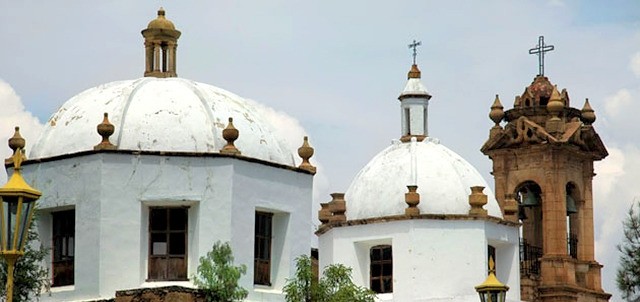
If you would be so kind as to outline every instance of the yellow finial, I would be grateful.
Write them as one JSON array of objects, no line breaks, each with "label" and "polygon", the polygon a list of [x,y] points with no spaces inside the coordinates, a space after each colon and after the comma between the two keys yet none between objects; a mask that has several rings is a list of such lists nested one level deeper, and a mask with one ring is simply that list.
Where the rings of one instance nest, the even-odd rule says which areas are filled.
[{"label": "yellow finial", "polygon": [[476,291],[480,292],[495,291],[508,291],[509,287],[499,281],[495,275],[495,264],[492,256],[489,259],[489,274],[486,279],[483,283],[475,287]]},{"label": "yellow finial", "polygon": [[161,6],[158,11],[157,14],[160,18],[160,16],[164,17],[165,15],[165,11],[163,7]]},{"label": "yellow finial", "polygon": [[33,198],[37,199],[41,196],[41,192],[29,186],[23,178],[21,174],[21,165],[24,159],[23,150],[20,148],[18,148],[15,153],[12,157],[14,166],[12,175],[4,186],[0,190],[0,194],[5,196],[12,195],[14,196],[19,195],[24,195]]},{"label": "yellow finial", "polygon": [[24,156],[23,152],[25,152],[20,148],[19,147],[13,155],[12,158],[13,159],[14,171],[18,171],[21,170],[21,165],[23,161],[23,156]]}]

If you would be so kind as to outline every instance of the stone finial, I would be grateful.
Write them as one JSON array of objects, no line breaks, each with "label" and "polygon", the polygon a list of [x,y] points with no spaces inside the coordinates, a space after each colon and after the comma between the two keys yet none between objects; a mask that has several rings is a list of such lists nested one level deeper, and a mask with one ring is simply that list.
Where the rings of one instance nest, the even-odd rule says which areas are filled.
[{"label": "stone finial", "polygon": [[302,145],[298,150],[298,155],[302,158],[302,162],[299,166],[300,169],[303,169],[315,174],[317,170],[315,166],[311,165],[312,164],[308,161],[314,154],[314,148],[311,147],[308,142],[308,137],[304,136],[303,144]]},{"label": "stone finial", "polygon": [[234,144],[235,140],[239,137],[239,130],[234,127],[233,122],[233,118],[229,116],[228,124],[224,130],[222,131],[223,137],[228,143],[219,151],[223,154],[240,155],[241,153]]},{"label": "stone finial", "polygon": [[594,111],[590,105],[589,100],[588,98],[587,98],[581,111],[582,112],[581,117],[582,122],[586,125],[591,125],[596,120],[596,116]]},{"label": "stone finial", "polygon": [[[10,164],[14,162],[13,156],[19,151],[17,150],[24,150],[26,143],[25,139],[21,136],[19,129],[20,129],[18,125],[14,129],[14,135],[10,138],[8,140],[8,145],[12,150],[12,156],[9,156],[11,157],[5,159],[5,164]],[[26,160],[25,152],[21,152],[22,160]]]},{"label": "stone finial", "polygon": [[559,117],[561,113],[565,106],[559,93],[555,85],[552,92],[546,107],[551,117],[546,121],[545,128],[549,133],[556,136],[564,132],[564,123]]},{"label": "stone finial", "polygon": [[505,199],[503,205],[504,218],[507,220],[515,222],[519,221],[518,220],[518,212],[519,210],[517,201],[515,199],[515,194],[511,193],[509,193],[505,195]]},{"label": "stone finial", "polygon": [[324,224],[328,223],[331,219],[332,213],[330,210],[330,203],[321,203],[321,208],[318,213],[318,218],[322,224]]},{"label": "stone finial", "polygon": [[108,118],[108,113],[104,112],[104,117],[102,123],[97,125],[97,130],[98,134],[102,136],[102,141],[98,144],[94,146],[94,150],[114,150],[118,147],[110,142],[109,138],[114,132],[115,128],[113,124],[111,124]]},{"label": "stone finial", "polygon": [[331,193],[332,200],[329,203],[329,209],[332,215],[331,216],[329,222],[342,222],[346,221],[346,215],[345,217],[346,207],[346,202],[344,198],[345,193]]},{"label": "stone finial", "polygon": [[488,196],[483,193],[484,187],[482,186],[470,186],[471,192],[469,196],[469,203],[471,207],[469,211],[469,215],[476,216],[487,216],[487,210],[482,207],[487,204],[488,200]]},{"label": "stone finial", "polygon": [[504,117],[504,113],[503,108],[504,108],[500,101],[499,96],[497,93],[494,102],[491,107],[491,110],[489,114],[490,119],[495,123],[495,127],[499,127],[500,122],[501,122]]},{"label": "stone finial", "polygon": [[420,209],[416,207],[418,205],[420,201],[420,197],[419,193],[416,192],[418,187],[417,185],[409,185],[408,187],[407,185],[408,191],[405,195],[405,202],[406,202],[408,206],[405,210],[405,215],[410,216],[416,216],[420,214]]},{"label": "stone finial", "polygon": [[560,93],[558,91],[557,86],[554,86],[553,90],[550,97],[549,101],[547,104],[547,108],[548,112],[552,114],[552,119],[559,119],[559,117],[558,117],[560,113],[564,107]]},{"label": "stone finial", "polygon": [[416,64],[413,64],[411,67],[410,71],[408,73],[408,79],[416,78],[419,79],[421,78],[421,72]]}]

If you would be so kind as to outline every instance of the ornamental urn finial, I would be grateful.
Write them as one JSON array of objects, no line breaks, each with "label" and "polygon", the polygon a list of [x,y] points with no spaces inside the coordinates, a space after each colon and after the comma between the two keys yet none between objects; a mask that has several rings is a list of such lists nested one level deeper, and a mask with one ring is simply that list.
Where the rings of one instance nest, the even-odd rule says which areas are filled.
[{"label": "ornamental urn finial", "polygon": [[504,113],[503,108],[504,108],[500,101],[499,96],[497,93],[494,102],[491,107],[491,110],[489,116],[491,120],[495,123],[495,126],[499,127],[500,122],[501,122],[504,117]]},{"label": "ornamental urn finial", "polygon": [[591,125],[596,120],[596,116],[594,111],[590,105],[589,100],[588,98],[587,98],[581,111],[582,112],[581,117],[582,122],[586,125]]},{"label": "ornamental urn finial", "polygon": [[309,160],[314,154],[314,148],[311,147],[308,141],[308,136],[304,136],[303,145],[299,148],[298,149],[298,155],[302,158],[302,162],[299,166],[300,169],[303,169],[308,171],[315,175],[316,172],[316,167],[312,165],[309,161]]},{"label": "ornamental urn finial", "polygon": [[219,151],[223,154],[240,155],[241,153],[234,144],[235,140],[239,137],[239,130],[235,128],[232,117],[229,117],[228,124],[224,130],[222,131],[223,137],[228,143]]},{"label": "ornamental urn finial", "polygon": [[98,134],[102,136],[102,141],[98,144],[94,146],[94,150],[114,150],[118,147],[110,142],[109,137],[114,133],[115,129],[114,125],[110,123],[107,112],[105,112],[102,123],[97,125],[97,130]]},{"label": "ornamental urn finial", "polygon": [[409,185],[408,187],[407,185],[408,191],[405,195],[405,202],[406,202],[408,206],[405,210],[405,215],[410,216],[417,216],[420,214],[420,210],[417,206],[420,202],[420,194],[416,192],[418,187],[417,185]]},{"label": "ornamental urn finial", "polygon": [[484,186],[473,186],[469,189],[471,189],[471,193],[469,196],[469,204],[471,207],[469,211],[469,215],[476,216],[487,216],[487,210],[482,207],[487,204],[488,200],[488,196],[483,193]]}]

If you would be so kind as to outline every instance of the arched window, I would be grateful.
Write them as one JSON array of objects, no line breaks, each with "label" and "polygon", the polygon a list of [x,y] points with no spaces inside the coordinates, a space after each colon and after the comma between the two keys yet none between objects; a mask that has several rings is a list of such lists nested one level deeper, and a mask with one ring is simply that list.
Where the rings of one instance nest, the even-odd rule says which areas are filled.
[{"label": "arched window", "polygon": [[539,259],[542,255],[543,241],[543,235],[542,220],[543,216],[542,207],[542,191],[539,185],[532,181],[526,181],[518,186],[516,190],[516,197],[519,207],[519,217],[521,223],[520,258],[521,274],[525,276],[540,274],[540,263]]},{"label": "arched window", "polygon": [[577,204],[578,196],[578,191],[575,185],[569,182],[566,186],[566,196],[565,200],[566,204],[566,211],[567,219],[566,217],[567,229],[567,248],[569,255],[573,258],[577,258],[578,250],[578,202]]},{"label": "arched window", "polygon": [[393,266],[392,249],[391,245],[379,245],[371,248],[370,251],[370,289],[377,293],[391,293],[393,290]]}]

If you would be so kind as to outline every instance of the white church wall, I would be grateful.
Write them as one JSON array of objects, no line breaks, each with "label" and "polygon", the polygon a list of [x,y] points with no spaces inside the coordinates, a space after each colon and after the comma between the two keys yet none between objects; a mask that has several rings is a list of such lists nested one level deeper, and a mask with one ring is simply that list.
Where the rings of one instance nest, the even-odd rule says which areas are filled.
[{"label": "white church wall", "polygon": [[[236,263],[245,263],[249,270],[240,283],[252,292],[252,296],[266,296],[265,301],[284,301],[282,295],[277,294],[290,272],[295,256],[310,252],[309,237],[312,190],[312,175],[231,158],[189,157],[100,153],[25,165],[25,179],[44,193],[39,205],[43,213],[71,207],[76,209],[75,246],[75,281],[73,286],[53,288],[52,295],[43,297],[42,301],[65,301],[113,297],[116,290],[173,284],[192,286],[191,282],[147,282],[149,206],[189,206],[187,257],[189,278],[196,273],[199,257],[209,251],[216,240],[230,241],[236,258]],[[256,208],[271,210],[276,213],[274,220],[274,252],[280,254],[274,262],[276,275],[274,286],[253,294],[254,213]],[[45,217],[38,226],[45,246],[51,244],[51,219]],[[46,265],[51,267],[50,259]]]},{"label": "white church wall", "polygon": [[284,301],[281,291],[287,279],[291,277],[295,269],[295,258],[301,255],[309,255],[311,247],[309,239],[311,226],[310,216],[312,203],[312,175],[297,173],[282,169],[255,169],[255,165],[247,162],[240,162],[234,166],[233,191],[233,219],[241,219],[241,217],[254,217],[256,210],[273,213],[272,255],[271,276],[271,286],[253,285],[253,255],[254,241],[252,236],[246,236],[254,233],[254,220],[234,224],[232,244],[242,250],[246,249],[251,252],[236,255],[236,262],[241,263],[246,263],[248,268],[247,273],[241,280],[241,285],[249,289],[254,289],[248,297],[247,301]]},{"label": "white church wall", "polygon": [[[483,282],[487,274],[487,242],[500,243],[498,258],[498,267],[514,276],[514,272],[518,272],[517,253],[517,228],[486,222],[482,220],[436,220],[416,219],[409,220],[340,227],[335,227],[319,237],[320,268],[332,263],[341,263],[352,268],[354,283],[369,287],[369,248],[379,244],[391,244],[393,257],[393,293],[379,295],[380,300],[397,301],[445,301],[454,297],[456,301],[477,301],[477,294],[474,287]],[[502,281],[515,289],[509,296],[510,300],[519,301],[519,277]]]},{"label": "white church wall", "polygon": [[[99,269],[100,265],[99,257],[101,253],[98,235],[100,231],[99,216],[99,203],[101,175],[97,172],[100,166],[99,158],[84,158],[77,160],[64,160],[33,165],[23,165],[23,175],[29,184],[44,193],[38,202],[38,207],[42,210],[39,216],[43,217],[37,229],[46,231],[41,241],[47,247],[51,248],[51,211],[75,208],[76,216],[87,218],[76,222],[76,229],[83,229],[75,235],[75,255],[86,255],[77,259],[75,266],[75,282],[73,286],[65,286],[52,289],[52,297],[43,296],[43,301],[50,298],[54,301],[67,301],[89,297],[98,292],[100,279],[96,273]],[[50,269],[51,265],[51,257],[47,257],[45,263]]]}]

